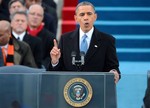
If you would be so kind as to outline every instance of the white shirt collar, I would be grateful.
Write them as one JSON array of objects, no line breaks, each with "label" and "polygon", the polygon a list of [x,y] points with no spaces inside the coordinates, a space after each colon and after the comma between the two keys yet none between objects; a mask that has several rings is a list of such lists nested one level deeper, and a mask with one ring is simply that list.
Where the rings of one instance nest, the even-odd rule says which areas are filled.
[{"label": "white shirt collar", "polygon": [[21,42],[22,40],[23,42],[24,35],[25,37],[26,32],[22,32],[24,33],[17,35],[19,34],[16,34],[13,30],[12,33],[13,35],[17,40],[19,36]]},{"label": "white shirt collar", "polygon": [[87,39],[88,47],[89,47],[92,36],[94,29],[94,27],[92,27],[93,28],[89,31],[90,32],[84,33],[80,27],[79,32],[79,38],[80,42],[79,40],[80,46],[81,44],[82,35],[83,37],[85,33],[87,35]]}]

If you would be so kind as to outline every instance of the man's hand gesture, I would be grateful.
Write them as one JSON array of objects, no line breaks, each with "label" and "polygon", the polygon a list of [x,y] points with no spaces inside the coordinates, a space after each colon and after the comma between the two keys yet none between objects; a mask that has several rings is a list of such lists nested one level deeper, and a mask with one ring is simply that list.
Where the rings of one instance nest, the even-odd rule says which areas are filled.
[{"label": "man's hand gesture", "polygon": [[60,48],[59,50],[58,45],[55,39],[54,39],[53,43],[54,41],[54,46],[50,52],[51,60],[52,65],[53,64],[57,64],[59,61],[59,59],[61,55]]}]

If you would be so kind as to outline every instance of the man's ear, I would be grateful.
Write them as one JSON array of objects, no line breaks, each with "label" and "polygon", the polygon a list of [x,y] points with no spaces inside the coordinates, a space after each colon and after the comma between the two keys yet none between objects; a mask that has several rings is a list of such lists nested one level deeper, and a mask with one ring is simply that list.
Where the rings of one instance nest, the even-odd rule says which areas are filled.
[{"label": "man's ear", "polygon": [[78,22],[77,17],[75,14],[74,17],[75,22]]},{"label": "man's ear", "polygon": [[95,12],[95,22],[97,19],[97,14]]}]

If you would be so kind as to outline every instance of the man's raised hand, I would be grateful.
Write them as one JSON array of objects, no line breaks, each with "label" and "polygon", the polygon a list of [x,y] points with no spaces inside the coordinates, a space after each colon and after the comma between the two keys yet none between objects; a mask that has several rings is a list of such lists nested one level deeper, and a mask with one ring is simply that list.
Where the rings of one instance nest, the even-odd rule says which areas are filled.
[{"label": "man's raised hand", "polygon": [[61,55],[60,48],[59,50],[57,42],[54,38],[54,42],[53,40],[54,44],[54,46],[50,52],[51,60],[52,64],[57,64]]}]

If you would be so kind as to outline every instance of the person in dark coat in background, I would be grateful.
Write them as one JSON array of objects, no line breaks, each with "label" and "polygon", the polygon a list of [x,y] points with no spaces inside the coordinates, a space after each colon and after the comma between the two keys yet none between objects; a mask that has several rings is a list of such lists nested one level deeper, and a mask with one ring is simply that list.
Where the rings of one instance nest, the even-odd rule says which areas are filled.
[{"label": "person in dark coat in background", "polygon": [[0,67],[3,66],[4,66],[3,55],[1,47],[0,48]]},{"label": "person in dark coat in background", "polygon": [[10,0],[0,0],[0,20],[5,20],[9,21],[9,14],[8,5]]},{"label": "person in dark coat in background", "polygon": [[44,28],[44,26],[42,22],[44,15],[44,11],[41,5],[37,4],[33,4],[35,5],[31,5],[28,11],[28,26],[27,30],[29,34],[35,37],[37,37],[41,39],[42,41],[42,53],[43,51],[42,63],[46,68],[50,59],[49,55],[49,51],[52,49],[54,44],[53,43],[53,39],[55,39],[55,35],[47,30],[48,29]]},{"label": "person in dark coat in background", "polygon": [[52,8],[57,9],[57,4],[53,1],[55,0],[42,0],[42,2],[50,6],[50,7],[54,7]]},{"label": "person in dark coat in background", "polygon": [[27,43],[27,45],[28,43],[30,47],[34,57],[36,64],[39,67],[37,68],[42,68],[42,48],[41,43],[42,45],[42,40],[40,38],[36,37],[34,37],[30,35],[26,32],[28,22],[27,20],[27,16],[26,12],[22,11],[19,11],[14,13],[9,17],[11,18],[11,22],[12,34],[14,37],[20,41],[23,41]]},{"label": "person in dark coat in background", "polygon": [[9,22],[5,20],[1,20],[3,21],[0,21],[0,46],[3,50],[4,65],[6,66],[21,65],[27,66],[35,68],[37,68],[36,64],[29,45],[23,42],[19,41],[15,38],[12,36],[11,35],[11,26]]},{"label": "person in dark coat in background", "polygon": [[44,11],[44,15],[43,19],[44,27],[51,32],[56,35],[57,27],[58,18],[57,17],[56,10],[52,8],[47,6],[47,4],[43,3],[42,4],[42,0],[25,0],[25,5],[27,9],[29,9],[31,5],[37,4],[41,5]]}]

